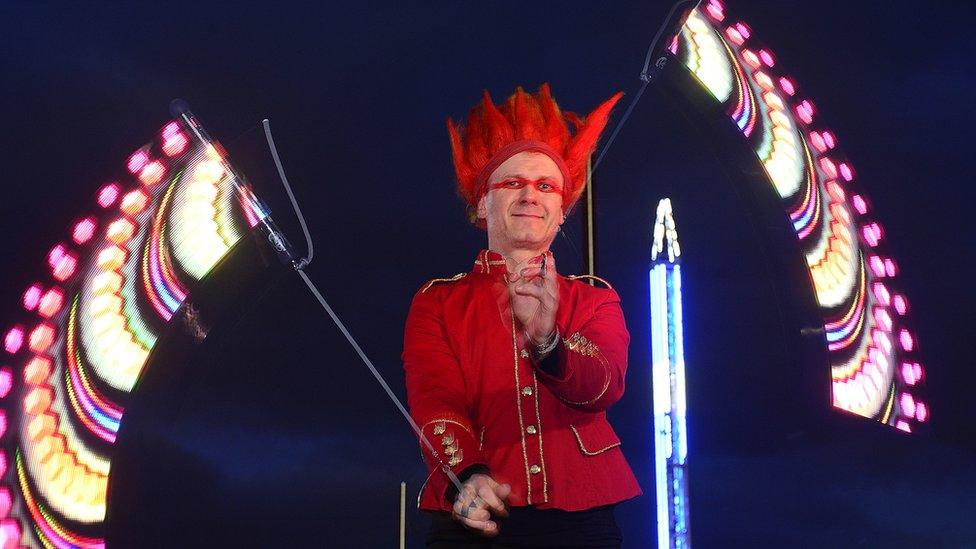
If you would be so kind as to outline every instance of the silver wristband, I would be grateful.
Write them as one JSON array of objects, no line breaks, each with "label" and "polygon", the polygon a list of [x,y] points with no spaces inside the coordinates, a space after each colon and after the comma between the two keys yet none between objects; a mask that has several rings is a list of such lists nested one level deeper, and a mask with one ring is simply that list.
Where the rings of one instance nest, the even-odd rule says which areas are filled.
[{"label": "silver wristband", "polygon": [[559,334],[558,327],[555,327],[551,335],[547,341],[542,344],[533,344],[533,349],[536,360],[541,360],[550,354],[556,347],[560,339]]}]

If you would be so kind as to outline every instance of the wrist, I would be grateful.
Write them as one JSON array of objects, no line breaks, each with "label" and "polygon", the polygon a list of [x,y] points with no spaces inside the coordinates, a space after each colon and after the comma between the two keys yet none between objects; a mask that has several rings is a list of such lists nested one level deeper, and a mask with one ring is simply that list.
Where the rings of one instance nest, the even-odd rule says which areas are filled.
[{"label": "wrist", "polygon": [[557,345],[559,340],[559,334],[558,327],[554,326],[550,334],[540,341],[538,341],[531,337],[527,337],[527,338],[531,344],[530,346],[534,358],[538,361],[543,359],[553,351]]}]

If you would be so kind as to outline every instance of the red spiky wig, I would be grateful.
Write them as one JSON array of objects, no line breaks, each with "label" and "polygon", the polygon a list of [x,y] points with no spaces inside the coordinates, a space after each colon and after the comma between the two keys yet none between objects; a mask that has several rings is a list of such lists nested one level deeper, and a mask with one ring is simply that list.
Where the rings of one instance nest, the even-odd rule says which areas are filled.
[{"label": "red spiky wig", "polygon": [[563,211],[568,212],[583,192],[586,182],[589,159],[606,124],[611,110],[622,96],[621,92],[616,93],[583,119],[570,112],[562,112],[552,97],[548,84],[542,84],[537,94],[526,93],[520,86],[504,104],[496,106],[487,91],[483,92],[482,101],[471,110],[466,125],[462,126],[449,119],[447,125],[450,136],[454,165],[458,181],[458,192],[467,203],[469,219],[483,229],[484,221],[476,218],[477,204],[487,190],[487,181],[491,173],[504,161],[518,152],[529,151],[545,153],[556,163],[563,175]]}]

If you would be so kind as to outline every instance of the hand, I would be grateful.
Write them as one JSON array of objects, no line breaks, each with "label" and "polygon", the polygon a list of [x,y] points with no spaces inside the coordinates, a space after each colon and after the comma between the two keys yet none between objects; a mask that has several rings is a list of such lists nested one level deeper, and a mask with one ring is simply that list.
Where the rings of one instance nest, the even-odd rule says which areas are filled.
[{"label": "hand", "polygon": [[514,281],[509,283],[509,292],[514,313],[533,344],[544,344],[555,330],[555,318],[559,300],[557,273],[553,256],[546,251],[542,265],[535,264],[521,269]]},{"label": "hand", "polygon": [[473,475],[462,485],[462,489],[455,501],[453,512],[453,518],[469,528],[477,531],[487,537],[493,537],[499,534],[499,528],[497,522],[490,519],[494,516],[507,517],[508,513],[505,503],[511,492],[511,487],[507,484],[499,484],[487,475],[478,473]]}]

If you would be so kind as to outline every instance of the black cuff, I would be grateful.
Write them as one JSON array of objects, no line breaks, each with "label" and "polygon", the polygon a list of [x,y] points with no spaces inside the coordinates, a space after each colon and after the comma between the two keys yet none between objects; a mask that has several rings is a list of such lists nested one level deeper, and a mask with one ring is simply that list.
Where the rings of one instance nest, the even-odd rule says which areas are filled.
[{"label": "black cuff", "polygon": [[[481,474],[490,475],[490,469],[485,464],[473,464],[457,474],[458,479],[462,484],[476,474]],[[457,495],[457,489],[453,483],[449,483],[448,487],[445,494],[447,501],[454,503],[453,502]]]}]

